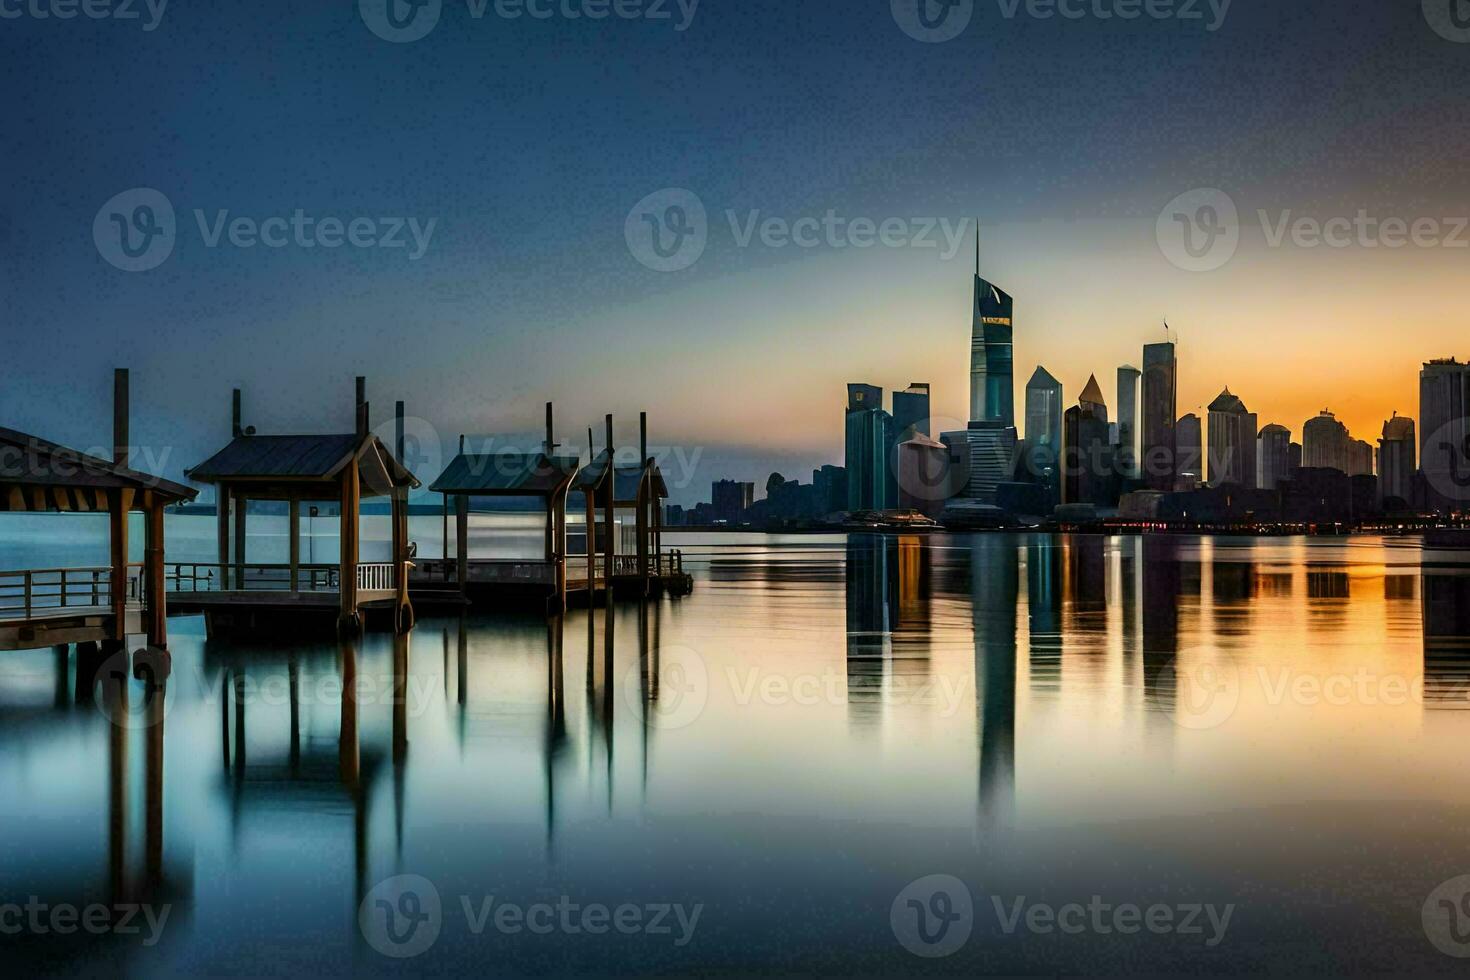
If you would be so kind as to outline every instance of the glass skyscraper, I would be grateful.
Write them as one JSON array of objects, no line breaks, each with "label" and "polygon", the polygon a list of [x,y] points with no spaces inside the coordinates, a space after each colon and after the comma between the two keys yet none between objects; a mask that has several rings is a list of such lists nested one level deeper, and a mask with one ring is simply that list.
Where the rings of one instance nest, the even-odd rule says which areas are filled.
[{"label": "glass skyscraper", "polygon": [[974,286],[971,359],[971,398],[970,421],[992,422],[1004,427],[1014,427],[1013,350],[1013,297],[979,276],[977,264]]},{"label": "glass skyscraper", "polygon": [[1168,491],[1175,489],[1175,475],[1179,472],[1178,447],[1176,443],[1177,367],[1174,343],[1167,342],[1148,344],[1143,347],[1141,445],[1138,463],[1149,486],[1154,489]]}]

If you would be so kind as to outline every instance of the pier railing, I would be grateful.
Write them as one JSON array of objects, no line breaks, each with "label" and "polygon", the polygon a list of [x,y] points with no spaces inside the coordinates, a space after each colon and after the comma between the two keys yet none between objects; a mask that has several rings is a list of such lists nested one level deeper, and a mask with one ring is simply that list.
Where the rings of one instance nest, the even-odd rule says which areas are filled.
[{"label": "pier railing", "polygon": [[396,567],[394,563],[358,563],[357,568],[357,587],[360,592],[371,591],[393,591],[398,587],[395,573]]},{"label": "pier railing", "polygon": [[240,591],[334,592],[340,589],[338,564],[302,564],[297,566],[296,581],[292,583],[290,564],[248,563],[188,563],[166,563],[165,576],[168,590],[177,593]]},{"label": "pier railing", "polygon": [[[111,568],[103,566],[0,571],[0,619],[27,619],[64,610],[111,607],[112,600]],[[142,564],[129,564],[127,568],[127,602],[131,605],[141,604],[144,596]]]}]

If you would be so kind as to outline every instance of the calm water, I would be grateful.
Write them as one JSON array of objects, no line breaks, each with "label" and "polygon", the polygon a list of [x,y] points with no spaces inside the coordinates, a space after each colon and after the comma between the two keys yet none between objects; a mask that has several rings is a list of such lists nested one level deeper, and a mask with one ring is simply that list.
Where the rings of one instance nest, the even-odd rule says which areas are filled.
[{"label": "calm water", "polygon": [[[406,642],[374,634],[355,646],[234,647],[205,642],[200,620],[172,620],[173,663],[160,746],[142,722],[143,684],[81,704],[49,649],[0,659],[0,902],[169,904],[159,936],[0,936],[26,967],[128,975],[459,973],[1016,973],[1463,972],[1425,933],[1470,924],[1430,893],[1470,868],[1469,579],[1423,561],[1417,539],[1227,539],[1022,536],[780,537],[679,537],[697,579],[693,596],[554,620],[498,615],[423,620]],[[1048,926],[1044,908],[1164,906],[1176,927],[1142,928],[1106,913],[1077,932]],[[952,929],[937,944],[965,939],[948,958],[920,959],[898,939],[922,910]],[[385,958],[385,930],[418,917],[437,930],[414,959]],[[937,900],[916,878],[954,876]],[[1189,908],[1230,909],[1223,927]],[[585,913],[606,906],[624,929]]]}]

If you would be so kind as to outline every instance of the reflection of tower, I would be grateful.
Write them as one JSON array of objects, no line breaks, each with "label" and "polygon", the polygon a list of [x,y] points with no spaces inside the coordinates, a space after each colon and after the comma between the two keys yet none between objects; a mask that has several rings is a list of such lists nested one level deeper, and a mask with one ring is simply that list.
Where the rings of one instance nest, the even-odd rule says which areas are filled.
[{"label": "reflection of tower", "polygon": [[1026,545],[1029,671],[1030,692],[1043,698],[1057,695],[1060,687],[1062,641],[1061,622],[1062,584],[1058,557],[1063,537],[1051,535],[1034,535],[1029,538]]},{"label": "reflection of tower", "polygon": [[975,639],[975,673],[977,708],[979,808],[980,830],[1006,827],[1013,821],[1015,801],[1016,618],[1019,560],[1014,539],[982,535],[974,538],[971,553],[972,616]]},{"label": "reflection of tower", "polygon": [[893,571],[898,562],[897,540],[881,535],[852,534],[848,536],[845,561],[847,665],[847,703],[853,715],[875,714],[888,684],[892,666],[892,633],[899,602],[898,577]]},{"label": "reflection of tower", "polygon": [[1178,654],[1178,598],[1183,588],[1177,542],[1167,537],[1145,535],[1140,540],[1139,562],[1142,568],[1141,625],[1145,697],[1163,711],[1172,713],[1175,702],[1175,660]]},{"label": "reflection of tower", "polygon": [[1427,565],[1421,568],[1421,605],[1424,669],[1424,696],[1427,706],[1470,700],[1470,569],[1464,567],[1433,568]]}]

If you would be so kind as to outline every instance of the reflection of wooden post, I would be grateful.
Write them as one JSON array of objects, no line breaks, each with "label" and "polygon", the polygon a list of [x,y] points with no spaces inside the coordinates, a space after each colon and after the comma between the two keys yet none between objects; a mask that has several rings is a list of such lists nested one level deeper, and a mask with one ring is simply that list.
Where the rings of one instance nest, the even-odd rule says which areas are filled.
[{"label": "reflection of wooden post", "polygon": [[616,538],[615,529],[615,505],[616,485],[615,454],[613,446],[613,425],[612,414],[605,415],[606,439],[608,459],[604,508],[605,539],[604,546],[609,605],[611,600],[615,577],[614,567]]},{"label": "reflection of wooden post", "polygon": [[166,589],[164,559],[164,504],[162,498],[155,495],[149,503],[146,519],[145,572],[146,629],[149,645],[161,650],[167,646],[166,625]]},{"label": "reflection of wooden post", "polygon": [[339,767],[343,783],[354,791],[358,788],[360,769],[357,691],[357,657],[355,648],[349,643],[344,643],[341,647],[342,702],[340,716],[339,741]]},{"label": "reflection of wooden post", "polygon": [[102,679],[103,696],[107,709],[107,715],[112,721],[109,732],[108,753],[109,874],[111,899],[114,903],[127,901],[127,882],[126,867],[128,794],[127,765],[129,727],[126,722],[128,709],[128,688],[126,672],[119,670]]},{"label": "reflection of wooden post", "polygon": [[347,465],[343,473],[341,484],[339,587],[340,596],[339,617],[339,630],[354,635],[359,627],[357,605],[357,567],[359,559],[359,547],[358,536],[360,489],[358,468],[355,459]]},{"label": "reflection of wooden post", "polygon": [[111,638],[119,643],[125,642],[127,625],[126,620],[128,549],[128,518],[135,491],[128,489],[109,490],[110,520],[111,608],[113,617],[113,633]]},{"label": "reflection of wooden post", "polygon": [[145,772],[145,875],[150,892],[161,882],[163,846],[163,799],[164,731],[165,704],[167,693],[167,673],[159,674],[159,668],[168,669],[166,664],[156,665],[147,673],[145,691],[146,721]]},{"label": "reflection of wooden post", "polygon": [[229,485],[220,482],[216,485],[217,517],[217,540],[218,546],[217,561],[220,577],[219,590],[228,590],[228,574],[230,523],[230,509],[231,495]]},{"label": "reflection of wooden post", "polygon": [[289,591],[294,592],[298,590],[300,555],[300,499],[293,494],[288,500],[289,577],[290,581]]}]

